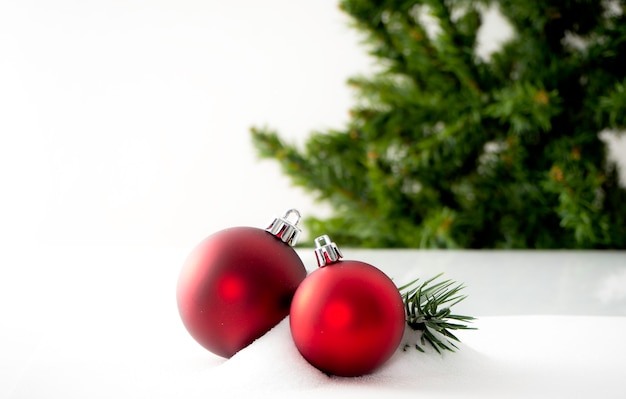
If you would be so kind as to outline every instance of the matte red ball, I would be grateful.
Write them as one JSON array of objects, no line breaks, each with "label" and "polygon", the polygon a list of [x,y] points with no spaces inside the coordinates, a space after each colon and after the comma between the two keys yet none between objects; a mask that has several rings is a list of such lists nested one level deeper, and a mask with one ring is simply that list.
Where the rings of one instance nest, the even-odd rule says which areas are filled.
[{"label": "matte red ball", "polygon": [[306,271],[300,258],[290,246],[266,231],[251,227],[234,227],[216,233],[208,237],[193,250],[186,260],[179,277],[177,287],[177,302],[180,315],[184,325],[194,339],[209,351],[224,357],[230,357],[267,332],[288,315],[292,298],[297,288],[306,276]]},{"label": "matte red ball", "polygon": [[363,262],[347,260],[327,265],[314,271],[301,283],[294,296],[290,312],[290,328],[296,346],[305,359],[325,373],[340,376],[358,376],[372,372],[390,358],[398,347],[403,335],[405,323],[404,305],[400,294],[394,283],[381,271],[373,266]]}]

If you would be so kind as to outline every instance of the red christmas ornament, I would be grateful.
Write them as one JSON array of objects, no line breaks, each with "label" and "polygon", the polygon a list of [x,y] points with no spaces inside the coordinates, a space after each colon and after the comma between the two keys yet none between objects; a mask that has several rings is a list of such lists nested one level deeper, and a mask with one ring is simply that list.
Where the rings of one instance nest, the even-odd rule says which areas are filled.
[{"label": "red christmas ornament", "polygon": [[[298,210],[288,210],[283,218],[276,218],[266,230],[250,227],[235,227],[220,231],[206,238],[193,250],[186,260],[179,277],[177,287],[177,300],[179,312],[184,325],[195,340],[208,350],[218,355],[228,358],[267,332],[287,315],[294,292],[306,276],[306,271],[300,258],[292,248],[300,231],[296,226],[300,218]],[[293,224],[286,219],[295,214],[297,218]]]},{"label": "red christmas ornament", "polygon": [[296,347],[307,361],[325,373],[340,376],[358,376],[372,372],[390,358],[399,345],[405,328],[405,316],[402,298],[394,283],[381,271],[372,265],[363,262],[347,260],[339,261],[342,256],[335,244],[331,242],[328,236],[321,236],[315,240],[316,248],[315,252],[320,268],[311,273],[300,285],[295,294],[291,305],[290,316],[290,328]]}]

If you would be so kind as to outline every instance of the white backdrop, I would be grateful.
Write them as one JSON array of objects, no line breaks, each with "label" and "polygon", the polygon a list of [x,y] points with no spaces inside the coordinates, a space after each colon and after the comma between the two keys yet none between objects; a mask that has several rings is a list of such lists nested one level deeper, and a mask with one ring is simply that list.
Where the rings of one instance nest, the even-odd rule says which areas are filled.
[{"label": "white backdrop", "polygon": [[[301,141],[310,131],[344,126],[353,97],[344,81],[350,76],[371,70],[370,60],[347,19],[337,8],[337,1],[241,0],[117,0],[98,2],[71,0],[5,0],[0,3],[0,240],[6,244],[80,244],[190,246],[211,232],[232,225],[264,226],[274,215],[294,206],[306,214],[325,212],[306,194],[292,187],[273,161],[258,162],[250,142],[249,129],[253,125],[273,127],[292,140]],[[501,27],[483,35],[492,39],[502,37]]]}]

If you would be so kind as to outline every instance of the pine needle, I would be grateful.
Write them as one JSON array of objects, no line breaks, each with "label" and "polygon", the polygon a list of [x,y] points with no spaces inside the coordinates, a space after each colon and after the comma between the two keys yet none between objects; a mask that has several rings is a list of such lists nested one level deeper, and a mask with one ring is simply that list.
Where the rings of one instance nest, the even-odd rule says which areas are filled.
[{"label": "pine needle", "polygon": [[459,348],[453,342],[461,342],[450,330],[465,330],[476,329],[463,324],[472,322],[476,318],[469,316],[452,314],[451,307],[468,297],[459,293],[465,286],[450,280],[434,282],[444,274],[441,273],[421,283],[418,278],[405,285],[399,287],[405,306],[405,313],[407,325],[414,330],[423,332],[418,343],[414,346],[420,351],[425,351],[420,346],[429,345],[439,353],[443,350],[454,351]]}]

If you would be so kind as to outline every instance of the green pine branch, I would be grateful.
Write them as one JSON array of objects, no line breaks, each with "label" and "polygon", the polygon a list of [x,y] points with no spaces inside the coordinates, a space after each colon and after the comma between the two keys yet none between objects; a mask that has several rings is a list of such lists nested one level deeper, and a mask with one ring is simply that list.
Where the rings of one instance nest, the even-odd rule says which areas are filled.
[{"label": "green pine branch", "polygon": [[421,283],[417,279],[399,288],[405,305],[405,313],[407,325],[412,329],[421,332],[420,342],[415,344],[415,348],[420,351],[425,351],[422,347],[428,344],[440,354],[442,349],[454,352],[458,348],[455,342],[461,342],[451,331],[458,330],[464,330],[475,329],[464,324],[472,322],[476,318],[468,316],[453,314],[451,310],[453,306],[466,299],[466,295],[459,294],[464,286],[449,280],[435,282],[442,274],[438,275]]}]

